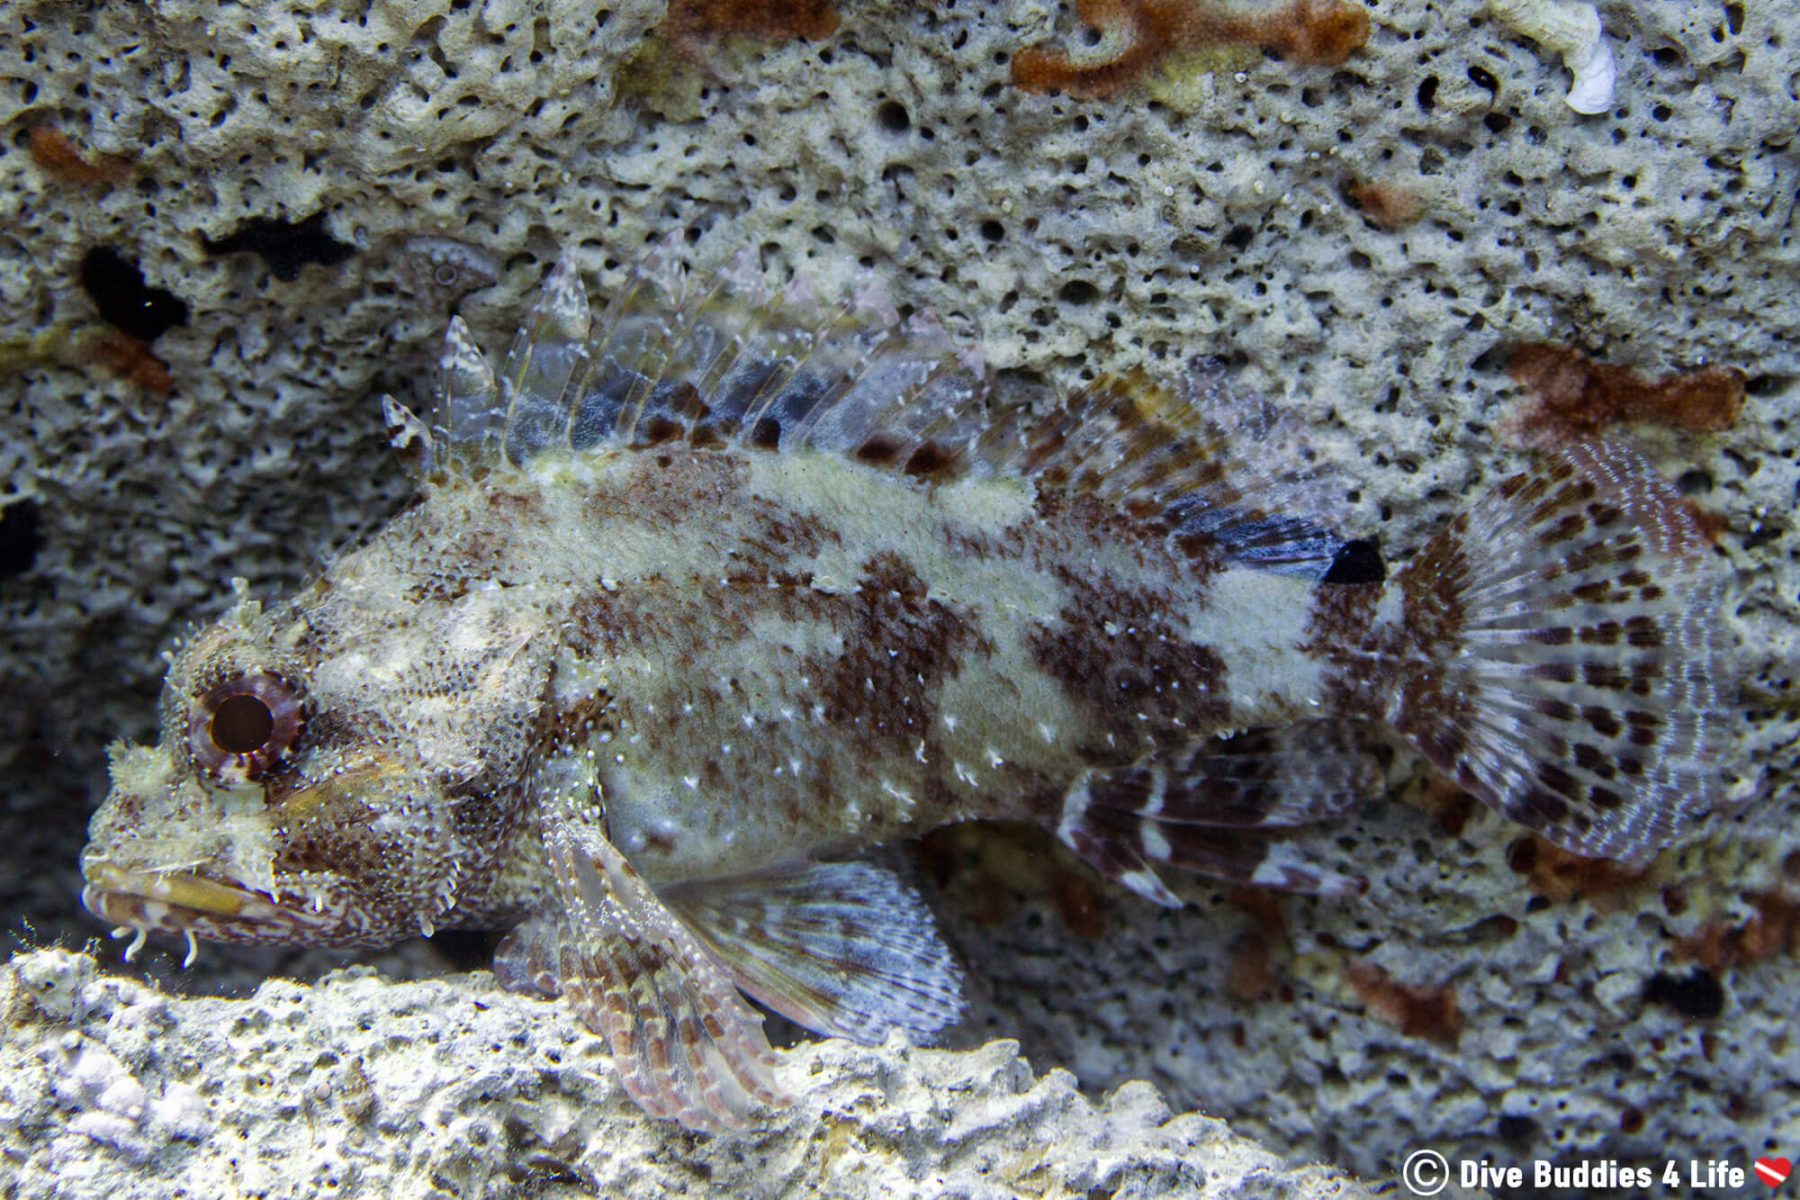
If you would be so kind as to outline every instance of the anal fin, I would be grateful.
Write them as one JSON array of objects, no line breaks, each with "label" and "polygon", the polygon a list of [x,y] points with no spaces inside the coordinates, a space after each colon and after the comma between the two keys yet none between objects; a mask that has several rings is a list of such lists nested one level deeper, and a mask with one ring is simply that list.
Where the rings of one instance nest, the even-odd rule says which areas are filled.
[{"label": "anal fin", "polygon": [[815,1032],[879,1045],[895,1027],[923,1039],[956,1022],[963,1010],[958,967],[936,931],[933,916],[916,894],[890,871],[866,862],[823,863],[668,888],[668,901],[724,964],[739,987],[761,1002]]},{"label": "anal fin", "polygon": [[1382,780],[1379,758],[1385,744],[1373,725],[1350,720],[1320,719],[1276,727],[1249,729],[1227,737],[1199,741],[1176,763],[1158,812],[1162,822],[1232,828],[1280,828],[1306,825],[1342,816],[1373,795]]},{"label": "anal fin", "polygon": [[1243,831],[1277,830],[1321,821],[1342,814],[1368,796],[1378,782],[1375,736],[1360,722],[1321,720],[1247,731],[1229,737],[1202,741],[1166,761],[1087,775],[1066,796],[1056,822],[1057,835],[1095,869],[1150,900],[1171,907],[1181,903],[1156,874],[1157,865],[1192,871],[1234,883],[1322,895],[1360,894],[1365,882],[1307,861],[1292,845]]},{"label": "anal fin", "polygon": [[626,1092],[652,1116],[671,1118],[698,1132],[743,1128],[754,1105],[788,1103],[772,1077],[775,1058],[761,1029],[761,1018],[738,994],[725,968],[653,891],[605,835],[596,780],[570,780],[547,807],[544,841],[557,880],[567,925],[560,948],[561,989],[589,1026],[606,1037]]}]

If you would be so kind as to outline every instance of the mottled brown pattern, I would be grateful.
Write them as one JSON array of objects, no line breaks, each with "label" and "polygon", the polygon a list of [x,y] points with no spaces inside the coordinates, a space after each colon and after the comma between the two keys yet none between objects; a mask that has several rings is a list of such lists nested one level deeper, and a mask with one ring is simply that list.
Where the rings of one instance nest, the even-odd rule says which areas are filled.
[{"label": "mottled brown pattern", "polygon": [[373,808],[334,797],[294,820],[281,822],[282,834],[274,866],[279,871],[332,871],[353,884],[366,885],[372,896],[385,879],[389,848],[372,827],[378,814]]},{"label": "mottled brown pattern", "polygon": [[1172,615],[1180,597],[1127,586],[1107,575],[1086,576],[1064,567],[1057,570],[1069,598],[1055,625],[1041,625],[1030,639],[1037,667],[1092,707],[1096,728],[1112,735],[1111,743],[1095,741],[1080,748],[1097,765],[1134,762],[1152,749],[1186,742],[1196,733],[1221,728],[1230,719],[1225,663],[1213,650],[1197,641],[1184,621]]},{"label": "mottled brown pattern", "polygon": [[474,525],[461,537],[454,553],[445,554],[439,561],[422,567],[418,581],[408,592],[414,600],[452,602],[468,594],[476,584],[494,579],[506,565],[507,537],[500,529],[485,525]]},{"label": "mottled brown pattern", "polygon": [[1465,721],[1473,715],[1474,696],[1451,686],[1443,671],[1394,671],[1394,665],[1404,661],[1434,661],[1443,657],[1463,626],[1459,597],[1468,569],[1460,551],[1460,518],[1397,578],[1394,585],[1402,588],[1404,618],[1400,623],[1376,625],[1377,609],[1387,584],[1324,586],[1315,592],[1304,649],[1327,662],[1324,699],[1326,711],[1365,719],[1393,711],[1394,727],[1413,739],[1422,752],[1468,787],[1473,778],[1456,766],[1466,746]]},{"label": "mottled brown pattern", "polygon": [[780,505],[760,495],[748,494],[741,498],[740,508],[748,524],[733,551],[727,576],[762,582],[772,579],[810,582],[810,577],[795,574],[792,569],[793,562],[812,559],[827,547],[842,545],[842,535],[815,515]]},{"label": "mottled brown pattern", "polygon": [[698,512],[725,514],[739,509],[749,468],[742,456],[677,448],[660,452],[639,452],[631,454],[632,468],[624,488],[592,490],[587,499],[585,515],[596,530],[617,522],[674,526]]},{"label": "mottled brown pattern", "polygon": [[[1212,538],[1202,535],[1172,538],[1170,526],[1158,516],[1159,506],[1133,517],[1112,502],[1090,495],[1078,495],[1041,487],[1034,502],[1035,523],[1009,530],[1008,535],[1016,534],[1029,555],[1044,533],[1070,540],[1079,539],[1101,545],[1132,548],[1141,564],[1157,560],[1157,565],[1172,572],[1179,565],[1186,567],[1189,600],[1203,597],[1208,580],[1223,566]],[[1055,561],[1039,549],[1039,561]]]},{"label": "mottled brown pattern", "polygon": [[912,565],[891,552],[881,552],[864,563],[856,593],[834,598],[831,617],[845,640],[841,654],[807,661],[802,669],[813,678],[827,720],[873,748],[910,750],[933,728],[939,685],[957,674],[971,655],[990,655],[994,648],[981,636],[979,616],[929,596],[927,585]]},{"label": "mottled brown pattern", "polygon": [[[1399,632],[1405,644],[1394,649],[1416,661],[1437,662],[1449,660],[1467,622],[1463,599],[1470,582],[1471,568],[1462,546],[1466,535],[1466,517],[1458,516],[1397,578],[1402,591],[1403,617]],[[1466,744],[1466,729],[1475,717],[1478,698],[1443,671],[1415,670],[1402,673],[1400,701],[1394,710],[1393,726],[1441,769],[1452,770],[1461,760]]]},{"label": "mottled brown pattern", "polygon": [[603,728],[610,728],[609,718],[613,699],[604,692],[584,696],[573,704],[559,705],[547,702],[540,706],[531,739],[535,753],[541,758],[585,745]]}]

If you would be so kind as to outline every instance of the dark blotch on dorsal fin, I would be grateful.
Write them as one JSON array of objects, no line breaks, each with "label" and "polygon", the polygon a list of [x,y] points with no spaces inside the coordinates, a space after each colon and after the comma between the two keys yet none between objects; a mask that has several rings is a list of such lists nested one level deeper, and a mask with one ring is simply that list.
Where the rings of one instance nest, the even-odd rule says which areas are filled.
[{"label": "dark blotch on dorsal fin", "polygon": [[1372,539],[1353,539],[1343,543],[1334,557],[1328,570],[1320,579],[1321,584],[1376,584],[1384,582],[1387,576],[1386,566],[1377,544]]}]

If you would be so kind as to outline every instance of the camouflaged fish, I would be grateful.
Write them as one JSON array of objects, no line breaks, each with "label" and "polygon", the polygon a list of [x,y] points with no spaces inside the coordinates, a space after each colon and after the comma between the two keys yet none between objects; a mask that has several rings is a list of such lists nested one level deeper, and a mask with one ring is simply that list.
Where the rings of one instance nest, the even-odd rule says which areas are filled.
[{"label": "camouflaged fish", "polygon": [[793,289],[765,295],[742,266],[702,285],[654,257],[596,318],[570,258],[556,266],[497,372],[453,320],[432,425],[387,401],[396,434],[424,459],[418,503],[295,597],[265,607],[246,597],[172,656],[157,748],[115,747],[112,788],[83,857],[86,907],[117,926],[223,940],[374,946],[448,926],[508,929],[495,969],[508,987],[567,997],[609,1044],[626,1090],[648,1111],[705,1131],[738,1126],[782,1096],[758,1016],[739,991],[818,1032],[874,1043],[896,1028],[926,1037],[959,1017],[959,973],[922,902],[892,871],[850,856],[954,821],[1038,821],[1101,873],[1159,904],[1177,905],[1160,867],[1299,892],[1354,893],[1361,882],[1311,865],[1278,832],[1345,813],[1377,783],[1370,748],[1395,736],[1496,810],[1576,854],[1642,861],[1710,807],[1722,724],[1720,572],[1697,516],[1634,452],[1598,441],[1565,446],[1471,504],[1391,579],[1372,543],[1336,536],[1299,427],[1202,369],[1169,385],[1113,379],[1029,411],[993,412],[978,361],[870,292],[828,313]]}]

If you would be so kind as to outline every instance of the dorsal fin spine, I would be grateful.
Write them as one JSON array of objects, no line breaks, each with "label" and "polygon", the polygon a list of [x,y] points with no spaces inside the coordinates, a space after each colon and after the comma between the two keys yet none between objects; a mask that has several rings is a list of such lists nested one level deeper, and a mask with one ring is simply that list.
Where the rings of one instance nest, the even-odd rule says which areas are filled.
[{"label": "dorsal fin spine", "polygon": [[674,256],[673,239],[664,239],[634,270],[597,319],[590,313],[573,253],[558,258],[495,378],[458,320],[446,340],[441,383],[446,465],[524,464],[545,448],[579,451],[603,441],[626,447],[682,438],[697,446],[835,452],[933,481],[975,473],[1028,476],[1040,490],[1092,496],[1131,518],[1163,525],[1183,552],[1317,577],[1329,570],[1340,541],[1307,518],[1332,512],[1332,490],[1309,478],[1304,431],[1296,418],[1227,391],[1211,370],[1162,385],[1138,375],[1099,379],[1033,417],[1024,405],[997,416],[987,412],[987,377],[976,356],[959,353],[932,315],[902,318],[882,289],[865,281],[851,298],[820,313],[802,276],[778,292],[757,285],[750,253],[705,280],[690,279]]},{"label": "dorsal fin spine", "polygon": [[551,271],[510,348],[501,376],[502,398],[507,408],[500,447],[509,462],[520,466],[534,451],[558,444],[573,405],[570,386],[584,375],[591,316],[574,253],[565,251]]},{"label": "dorsal fin spine", "polygon": [[442,422],[433,438],[444,445],[446,459],[457,461],[487,461],[497,444],[494,430],[504,414],[499,405],[499,388],[492,371],[467,325],[459,315],[449,321],[439,362],[439,403],[437,415]]}]

